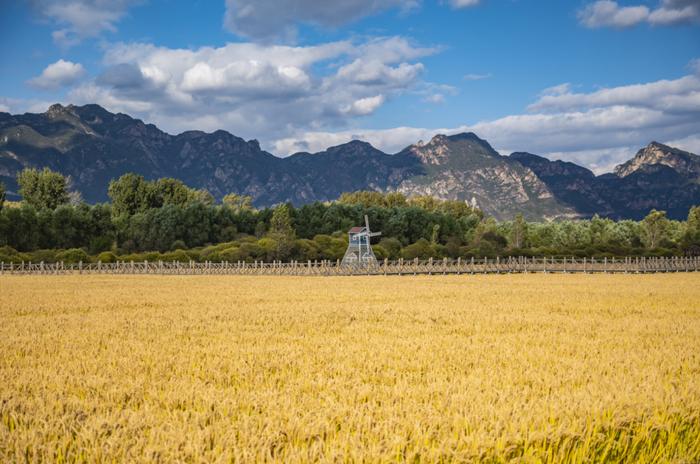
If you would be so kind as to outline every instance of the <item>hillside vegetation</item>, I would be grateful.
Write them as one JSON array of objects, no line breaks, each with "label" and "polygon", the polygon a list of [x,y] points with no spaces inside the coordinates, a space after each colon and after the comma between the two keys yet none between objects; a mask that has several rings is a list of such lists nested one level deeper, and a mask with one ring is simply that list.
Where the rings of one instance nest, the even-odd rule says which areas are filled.
[{"label": "hillside vegetation", "polygon": [[363,223],[367,214],[373,230],[382,231],[382,237],[372,245],[379,259],[450,258],[490,257],[516,255],[597,257],[631,255],[679,255],[700,253],[700,207],[691,208],[687,221],[669,220],[664,212],[652,210],[642,221],[614,221],[596,216],[589,220],[569,220],[529,223],[519,214],[511,221],[498,222],[467,202],[435,199],[427,196],[408,197],[399,193],[360,192],[346,193],[334,202],[318,202],[296,208],[289,204],[263,209],[254,208],[250,197],[230,194],[218,205],[207,191],[191,189],[178,180],[166,178],[151,182],[131,173],[111,182],[109,189],[111,203],[91,205],[81,202],[68,188],[69,181],[52,171],[23,171],[23,202],[4,209],[0,203],[0,261],[64,262],[133,260],[208,261],[336,260],[341,258],[347,246],[347,230]]}]

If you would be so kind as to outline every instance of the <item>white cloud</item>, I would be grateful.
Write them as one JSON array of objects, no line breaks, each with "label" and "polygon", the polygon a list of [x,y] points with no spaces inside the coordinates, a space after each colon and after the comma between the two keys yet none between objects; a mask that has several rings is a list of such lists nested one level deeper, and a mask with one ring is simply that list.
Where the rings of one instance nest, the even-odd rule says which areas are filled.
[{"label": "white cloud", "polygon": [[40,100],[36,99],[21,99],[5,97],[0,96],[0,111],[4,111],[13,114],[21,114],[26,112],[37,113],[45,112],[49,106],[57,101]]},{"label": "white cloud", "polygon": [[491,78],[492,76],[493,75],[489,73],[487,74],[469,73],[471,74],[466,74],[463,78],[468,81],[475,81],[487,79]]},{"label": "white cloud", "polygon": [[442,104],[446,102],[446,96],[454,96],[459,94],[459,89],[449,85],[426,82],[413,92],[416,94],[422,96],[422,101],[426,103],[437,104]]},{"label": "white cloud", "polygon": [[141,2],[143,0],[30,0],[33,9],[42,17],[54,23],[58,28],[52,34],[54,41],[62,45],[68,46],[76,44],[86,37],[94,37],[105,31],[116,31],[115,25],[126,13],[130,7]]},{"label": "white cloud", "polygon": [[42,71],[41,75],[29,80],[28,83],[35,87],[43,89],[56,89],[74,84],[85,75],[85,70],[81,64],[61,59],[56,62],[49,65]]},{"label": "white cloud", "polygon": [[453,8],[463,8],[475,6],[479,4],[481,0],[449,0],[450,4]]},{"label": "white cloud", "polygon": [[683,150],[697,154],[700,154],[700,134],[694,134],[679,139],[671,140],[667,141],[666,144]]},{"label": "white cloud", "polygon": [[437,104],[441,104],[445,103],[446,100],[444,95],[439,93],[435,93],[437,94],[432,94],[425,97],[422,101],[426,102],[427,103]]},{"label": "white cloud", "polygon": [[584,7],[578,14],[580,22],[589,28],[611,27],[624,28],[647,22],[653,25],[670,25],[698,21],[700,17],[700,0],[661,0],[655,9],[651,9],[645,5],[627,6],[620,6],[616,1],[608,0],[599,0]]},{"label": "white cloud", "polygon": [[326,0],[322,1],[314,0],[226,0],[226,10],[224,24],[227,29],[238,35],[258,40],[291,39],[296,36],[296,24],[305,23],[325,27],[336,27],[376,13],[386,9],[397,8],[404,10],[412,9],[418,5],[418,0]]},{"label": "white cloud", "polygon": [[465,126],[460,128],[445,128],[433,129],[409,127],[400,127],[378,130],[366,129],[332,132],[312,131],[306,132],[298,136],[281,139],[271,144],[275,154],[287,155],[302,151],[318,152],[330,147],[348,142],[352,140],[360,140],[368,142],[374,146],[388,153],[394,153],[420,140],[426,140],[439,133],[454,133],[469,129]]},{"label": "white cloud", "polygon": [[342,112],[348,115],[355,116],[361,116],[370,114],[384,104],[386,98],[382,95],[375,95],[377,96],[362,98],[357,100],[351,104],[343,108]]},{"label": "white cloud", "polygon": [[127,112],[155,122],[171,132],[192,129],[214,130],[223,128],[240,135],[269,139],[282,138],[299,130],[319,130],[323,128],[341,128],[354,118],[370,115],[393,97],[425,85],[421,79],[424,67],[417,59],[435,53],[438,49],[417,47],[400,37],[370,39],[364,42],[341,41],[312,46],[289,46],[248,43],[231,43],[219,48],[205,47],[194,50],[159,47],[149,44],[119,44],[107,49],[104,59],[106,70],[98,78],[75,89],[70,96],[73,101],[80,103],[96,102],[114,110]]},{"label": "white cloud", "polygon": [[383,130],[355,130],[330,133],[321,131],[299,132],[296,136],[280,139],[273,146],[278,153],[289,154],[305,147],[313,152],[354,139],[362,139],[387,152],[396,152],[420,139],[428,139],[439,133],[452,134],[471,130],[505,154],[515,151],[527,151],[557,159],[573,161],[588,167],[599,173],[610,171],[615,165],[628,159],[641,147],[654,140],[694,152],[700,153],[700,87],[700,76],[690,75],[678,79],[604,89],[589,93],[573,93],[569,84],[547,89],[529,109],[529,113],[510,115],[494,120],[450,128],[427,128],[401,127]]},{"label": "white cloud", "polygon": [[696,111],[700,104],[700,77],[693,75],[689,75],[675,80],[662,80],[645,84],[639,84],[601,89],[591,93],[573,93],[568,85],[555,92],[549,92],[542,95],[534,104],[530,105],[528,109],[532,111],[569,111],[593,108],[620,106],[625,106],[666,111],[673,113],[685,111]]},{"label": "white cloud", "polygon": [[648,19],[651,24],[658,25],[666,25],[684,23],[700,20],[700,1],[696,0],[662,0],[659,8],[651,12]]},{"label": "white cloud", "polygon": [[540,92],[540,96],[555,96],[565,94],[570,92],[571,87],[571,83],[564,83],[558,85],[546,88]]}]

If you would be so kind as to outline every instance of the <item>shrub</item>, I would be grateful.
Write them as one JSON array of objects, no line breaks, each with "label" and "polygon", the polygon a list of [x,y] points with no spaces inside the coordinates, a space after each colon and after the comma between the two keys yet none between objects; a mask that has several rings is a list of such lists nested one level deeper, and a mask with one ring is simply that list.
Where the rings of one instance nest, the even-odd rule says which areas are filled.
[{"label": "shrub", "polygon": [[96,261],[98,261],[104,263],[114,263],[118,260],[115,254],[111,252],[107,251],[101,253],[96,257]]},{"label": "shrub", "polygon": [[161,260],[170,262],[174,261],[181,262],[189,262],[191,258],[190,257],[185,250],[179,249],[174,251],[163,254],[160,258]]},{"label": "shrub", "polygon": [[377,259],[377,260],[381,261],[385,259],[385,258],[389,258],[387,250],[380,245],[374,245],[376,246],[372,246],[372,249]]},{"label": "shrub", "polygon": [[398,239],[391,237],[381,239],[378,245],[383,248],[386,252],[388,258],[392,259],[396,259],[400,257],[401,253],[401,243]]},{"label": "shrub", "polygon": [[89,262],[89,255],[82,249],[75,248],[63,251],[56,254],[56,261],[68,263]]},{"label": "shrub", "polygon": [[402,251],[402,257],[405,259],[427,259],[433,255],[433,251],[431,246],[429,242],[425,239],[419,239],[417,242],[406,247]]},{"label": "shrub", "polygon": [[264,250],[256,243],[241,243],[240,248],[241,251],[244,255],[246,260],[250,260],[259,259],[264,256]]},{"label": "shrub", "polygon": [[8,246],[0,247],[0,262],[9,263],[19,263],[23,261],[32,261],[29,255],[25,253],[20,253],[12,247]]},{"label": "shrub", "polygon": [[219,252],[219,260],[222,261],[232,262],[243,261],[246,257],[239,247],[233,246]]},{"label": "shrub", "polygon": [[33,262],[39,262],[52,263],[57,261],[57,250],[36,250],[36,251],[29,253],[29,260]]},{"label": "shrub", "polygon": [[186,244],[181,240],[177,240],[173,242],[170,248],[170,250],[182,250],[187,248]]}]

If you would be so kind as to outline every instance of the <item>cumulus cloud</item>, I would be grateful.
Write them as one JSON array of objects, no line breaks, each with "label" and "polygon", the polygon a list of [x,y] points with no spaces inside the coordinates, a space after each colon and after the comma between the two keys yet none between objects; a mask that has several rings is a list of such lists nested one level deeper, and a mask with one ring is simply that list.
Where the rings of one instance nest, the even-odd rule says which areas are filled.
[{"label": "cumulus cloud", "polygon": [[662,111],[673,113],[688,111],[695,112],[700,105],[700,81],[696,75],[690,75],[674,80],[662,80],[650,83],[624,86],[612,88],[605,88],[589,93],[573,93],[568,85],[556,92],[549,92],[542,95],[536,102],[529,106],[530,111],[558,112],[589,109],[594,108],[619,106],[632,107]]},{"label": "cumulus cloud", "polygon": [[56,89],[74,84],[85,75],[85,70],[81,64],[61,59],[56,62],[49,65],[44,69],[40,75],[28,81],[31,86],[43,89]]},{"label": "cumulus cloud", "polygon": [[381,106],[382,106],[385,101],[385,97],[382,95],[375,95],[377,96],[362,98],[357,100],[343,108],[342,113],[353,116],[360,116],[367,115],[372,113]]},{"label": "cumulus cloud", "polygon": [[525,113],[506,116],[498,119],[450,128],[427,128],[401,127],[383,130],[357,130],[336,132],[310,131],[278,140],[273,146],[278,153],[290,154],[302,147],[315,151],[355,139],[365,140],[388,152],[396,152],[421,139],[426,140],[439,133],[451,134],[470,130],[487,139],[505,155],[513,151],[527,151],[558,159],[570,160],[586,166],[599,173],[610,171],[616,165],[630,158],[641,147],[653,140],[664,142],[695,153],[700,151],[700,75],[690,75],[677,79],[603,89],[588,93],[574,93],[568,83],[545,90]]},{"label": "cumulus cloud", "polygon": [[590,28],[610,27],[625,28],[645,22],[654,25],[669,25],[692,22],[700,20],[700,0],[661,0],[655,9],[651,9],[645,5],[627,6],[620,6],[616,1],[608,0],[599,0],[584,7],[578,14],[580,22]]},{"label": "cumulus cloud", "polygon": [[167,130],[177,131],[195,128],[204,130],[227,129],[240,135],[268,139],[280,138],[302,129],[341,128],[351,119],[371,114],[394,97],[423,85],[421,77],[424,67],[417,59],[435,53],[437,49],[414,46],[402,37],[374,38],[363,42],[342,41],[310,46],[267,45],[255,43],[231,43],[219,48],[205,47],[193,50],[159,47],[149,44],[119,44],[107,49],[104,58],[105,71],[95,79],[74,89],[69,98],[80,103],[96,102],[114,110],[128,112],[156,122]]},{"label": "cumulus cloud", "polygon": [[141,0],[30,0],[30,4],[36,13],[55,24],[57,28],[52,34],[54,41],[62,45],[68,46],[73,45],[87,37],[94,37],[105,31],[116,31],[115,25],[126,13],[130,7],[141,2]]},{"label": "cumulus cloud", "polygon": [[312,0],[226,0],[226,10],[224,24],[228,30],[238,35],[258,40],[286,39],[293,38],[296,33],[296,24],[303,23],[326,27],[336,27],[375,13],[392,8],[410,9],[418,5],[418,0],[328,0],[324,1]]}]

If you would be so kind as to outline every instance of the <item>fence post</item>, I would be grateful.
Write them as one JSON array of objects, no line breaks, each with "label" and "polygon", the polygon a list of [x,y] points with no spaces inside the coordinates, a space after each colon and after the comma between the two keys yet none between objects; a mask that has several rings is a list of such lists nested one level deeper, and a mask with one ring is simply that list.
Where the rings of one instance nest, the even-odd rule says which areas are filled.
[{"label": "fence post", "polygon": [[458,257],[457,260],[457,271],[458,275],[461,275],[461,257]]}]

